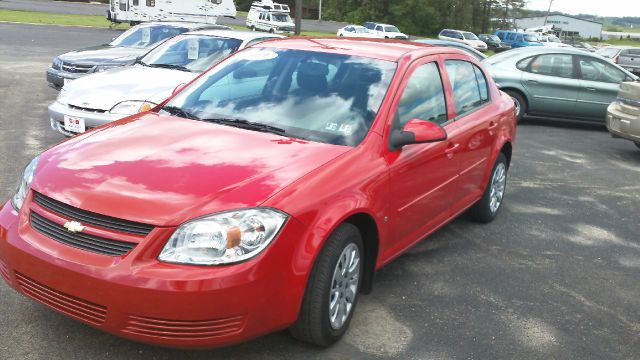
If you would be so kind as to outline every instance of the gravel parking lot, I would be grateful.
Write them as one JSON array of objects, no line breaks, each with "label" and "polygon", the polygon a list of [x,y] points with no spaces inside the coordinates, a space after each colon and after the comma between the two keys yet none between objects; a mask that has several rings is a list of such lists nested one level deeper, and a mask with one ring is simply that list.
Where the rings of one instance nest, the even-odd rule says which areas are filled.
[{"label": "gravel parking lot", "polygon": [[[285,331],[232,347],[206,351],[181,351],[148,346],[113,337],[54,312],[22,296],[0,282],[0,359],[78,358],[103,359],[166,359],[180,357],[185,359],[378,358],[429,359],[637,359],[640,352],[640,216],[640,153],[631,142],[612,139],[603,127],[565,124],[542,120],[529,120],[520,126],[504,208],[494,223],[480,226],[463,218],[454,221],[377,273],[373,294],[362,297],[346,338],[326,351],[295,342]],[[65,27],[0,24],[0,200],[8,199],[24,166],[35,155],[64,138],[49,129],[46,107],[58,94],[46,84],[45,71],[53,57],[65,51],[105,42],[117,35],[116,31]]]}]

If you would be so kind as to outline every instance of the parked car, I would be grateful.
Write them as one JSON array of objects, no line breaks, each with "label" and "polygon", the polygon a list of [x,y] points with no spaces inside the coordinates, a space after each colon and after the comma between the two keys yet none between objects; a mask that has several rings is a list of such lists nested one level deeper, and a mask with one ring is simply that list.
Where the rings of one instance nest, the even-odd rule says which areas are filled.
[{"label": "parked car", "polygon": [[349,37],[372,38],[379,38],[379,36],[370,32],[367,28],[357,25],[348,25],[339,29],[336,35],[341,37],[345,36]]},{"label": "parked car", "polygon": [[443,46],[457,48],[467,52],[469,54],[476,58],[479,62],[487,58],[488,56],[463,43],[457,42],[449,41],[434,39],[419,39],[417,40],[412,40],[415,42],[431,45]]},{"label": "parked car", "polygon": [[573,40],[567,40],[563,42],[563,43],[586,52],[596,52],[597,49],[588,43],[586,42],[577,41]]},{"label": "parked car", "polygon": [[93,128],[139,112],[147,111],[168,98],[178,85],[188,83],[201,73],[239,49],[267,40],[282,37],[281,35],[263,34],[245,31],[219,30],[204,30],[180,35],[164,43],[139,60],[136,65],[114,69],[87,76],[63,87],[56,101],[51,104],[48,109],[52,128],[67,136],[73,136]]},{"label": "parked car", "polygon": [[172,0],[149,0],[145,1],[135,0],[113,0],[101,2],[112,3],[108,11],[106,18],[114,23],[121,23],[126,22],[133,25],[143,22],[160,20],[165,21],[183,21],[204,22],[212,24],[216,24],[217,19],[221,17],[236,17],[236,8],[233,0],[182,0],[178,1]]},{"label": "parked car", "polygon": [[112,68],[133,64],[137,58],[145,54],[162,42],[179,34],[200,29],[231,29],[227,26],[198,23],[180,22],[151,22],[135,26],[120,35],[111,42],[107,44],[86,48],[66,53],[55,58],[51,66],[47,71],[47,80],[54,88],[61,88],[67,81],[72,81],[88,74]]},{"label": "parked car", "polygon": [[533,33],[528,33],[513,31],[499,30],[494,34],[501,39],[502,42],[514,48],[528,47],[533,46],[544,46],[539,40],[537,34]]},{"label": "parked car", "polygon": [[290,13],[288,5],[264,1],[262,2],[254,2],[247,15],[246,26],[253,31],[259,30],[272,33],[285,34],[289,34],[295,32],[295,25],[290,16]]},{"label": "parked car", "polygon": [[497,53],[500,52],[511,49],[511,46],[508,45],[504,43],[500,40],[500,38],[495,35],[489,34],[481,34],[477,37],[486,44],[487,44],[488,49],[492,50]]},{"label": "parked car", "polygon": [[34,159],[26,168],[16,194],[0,209],[0,261],[1,277],[20,293],[92,326],[129,339],[174,347],[207,347],[227,345],[289,327],[294,337],[326,347],[345,335],[361,294],[371,291],[375,271],[469,208],[472,217],[486,223],[498,216],[504,197],[515,132],[514,104],[506,94],[500,92],[479,62],[459,49],[406,43],[338,38],[292,39],[265,42],[229,57],[150,112],[129,117],[58,144]]},{"label": "parked car", "polygon": [[606,118],[607,107],[616,97],[620,82],[634,80],[636,76],[599,56],[587,53],[578,49],[564,48],[530,47],[495,55],[483,61],[483,63],[501,89],[510,95],[515,101],[519,120],[526,114],[572,120],[590,121],[603,123]]},{"label": "parked car", "polygon": [[609,47],[602,48],[596,51],[597,54],[606,58],[626,69],[636,74],[640,74],[640,47],[622,46],[607,46]]},{"label": "parked car", "polygon": [[438,38],[441,40],[458,42],[463,43],[474,48],[475,49],[480,51],[484,51],[488,49],[487,44],[480,40],[476,35],[471,32],[458,30],[444,29],[439,33]]},{"label": "parked car", "polygon": [[539,40],[544,46],[551,47],[571,48],[572,46],[568,44],[562,43],[562,41],[557,37],[553,35],[542,35],[537,37]]},{"label": "parked car", "polygon": [[410,38],[406,34],[402,33],[398,28],[392,25],[387,24],[368,22],[363,23],[363,25],[366,28],[373,34],[379,38],[394,39],[404,40],[408,40]]},{"label": "parked car", "polygon": [[617,99],[609,105],[607,113],[607,127],[612,136],[621,138],[633,141],[640,150],[640,82],[623,82],[620,86],[620,90]]}]

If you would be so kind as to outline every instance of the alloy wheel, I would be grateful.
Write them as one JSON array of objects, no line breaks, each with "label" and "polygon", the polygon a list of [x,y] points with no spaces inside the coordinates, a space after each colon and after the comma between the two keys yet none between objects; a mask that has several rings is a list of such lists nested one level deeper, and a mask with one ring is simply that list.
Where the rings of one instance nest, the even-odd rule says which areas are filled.
[{"label": "alloy wheel", "polygon": [[342,328],[347,320],[354,306],[358,290],[360,267],[360,253],[357,245],[353,243],[349,243],[342,252],[336,265],[331,283],[331,288],[329,296],[329,318],[331,326],[334,330],[338,330]]},{"label": "alloy wheel", "polygon": [[491,180],[490,201],[489,206],[492,213],[497,212],[502,202],[503,197],[506,186],[506,167],[504,163],[499,163],[496,167]]}]

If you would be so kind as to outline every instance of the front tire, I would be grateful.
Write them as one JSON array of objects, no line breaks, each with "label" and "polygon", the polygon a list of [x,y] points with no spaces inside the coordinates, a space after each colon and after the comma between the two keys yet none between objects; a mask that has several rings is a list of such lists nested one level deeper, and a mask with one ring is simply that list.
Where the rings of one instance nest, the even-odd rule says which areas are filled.
[{"label": "front tire", "polygon": [[289,329],[291,334],[297,339],[320,346],[327,347],[338,341],[346,332],[354,313],[360,288],[363,269],[363,253],[362,238],[358,229],[353,224],[345,223],[337,228],[329,238],[318,256],[307,285],[298,320]]},{"label": "front tire", "polygon": [[256,31],[256,27],[252,25],[250,28],[251,31],[254,32]]},{"label": "front tire", "polygon": [[488,223],[494,220],[498,213],[503,202],[506,188],[508,167],[506,157],[503,153],[500,153],[494,165],[489,181],[482,198],[470,209],[469,214],[476,221],[484,223]]},{"label": "front tire", "polygon": [[527,105],[526,101],[523,96],[519,94],[520,93],[514,91],[506,90],[505,93],[509,95],[513,100],[516,107],[516,114],[517,122],[519,123],[523,118],[527,111]]}]

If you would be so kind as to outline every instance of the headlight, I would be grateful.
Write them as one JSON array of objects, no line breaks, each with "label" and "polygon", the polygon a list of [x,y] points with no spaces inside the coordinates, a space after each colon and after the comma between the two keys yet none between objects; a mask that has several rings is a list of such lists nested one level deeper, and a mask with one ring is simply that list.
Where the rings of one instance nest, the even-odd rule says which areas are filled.
[{"label": "headlight", "polygon": [[16,211],[20,211],[30,187],[38,163],[39,155],[33,159],[25,169],[21,179],[20,180],[16,194],[12,197],[11,201],[12,205]]},{"label": "headlight", "polygon": [[65,90],[64,87],[61,89],[56,101],[61,104],[66,106],[68,103],[70,96],[69,91]]},{"label": "headlight", "polygon": [[110,111],[111,114],[131,115],[150,110],[157,105],[151,102],[141,101],[125,101],[120,103],[113,107]]},{"label": "headlight", "polygon": [[62,66],[62,60],[60,58],[56,57],[55,59],[54,57],[52,64],[52,68],[59,70],[61,70]]},{"label": "headlight", "polygon": [[107,70],[116,68],[121,67],[126,65],[126,63],[117,63],[115,64],[106,64],[94,66],[91,72],[94,73],[102,72]]},{"label": "headlight", "polygon": [[253,208],[226,212],[197,219],[181,225],[170,238],[160,254],[159,261],[198,265],[212,265],[236,263],[254,257],[264,250],[276,236],[287,219],[287,215],[276,210],[265,208]]}]

